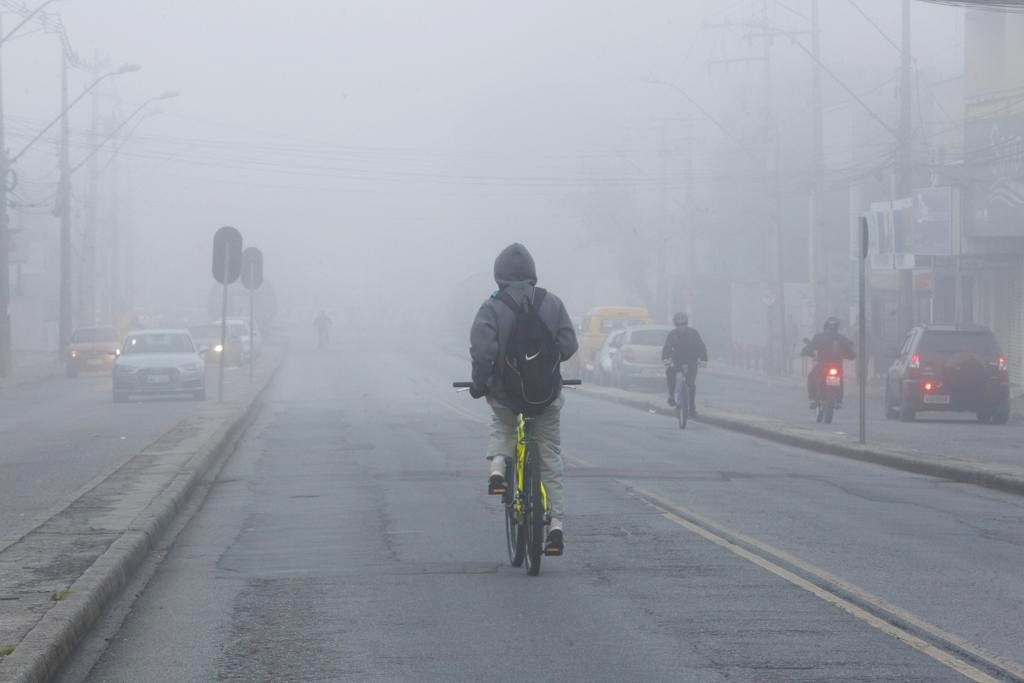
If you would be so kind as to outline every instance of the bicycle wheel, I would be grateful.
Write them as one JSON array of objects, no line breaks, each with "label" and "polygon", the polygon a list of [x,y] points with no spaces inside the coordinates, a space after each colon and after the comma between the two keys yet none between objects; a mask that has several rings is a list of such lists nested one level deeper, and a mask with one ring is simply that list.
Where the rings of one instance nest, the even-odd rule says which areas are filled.
[{"label": "bicycle wheel", "polygon": [[517,519],[514,502],[519,482],[514,479],[517,469],[512,462],[508,462],[506,472],[506,482],[510,483],[502,498],[505,508],[505,523],[508,555],[511,566],[519,567],[523,564],[526,548],[526,535],[523,531],[523,526]]},{"label": "bicycle wheel", "polygon": [[540,487],[539,455],[534,444],[529,444],[528,448],[525,481],[525,488],[527,499],[526,512],[524,522],[526,542],[526,565],[528,575],[535,576],[539,574],[541,559],[543,555],[544,531],[546,512]]},{"label": "bicycle wheel", "polygon": [[686,428],[689,412],[689,391],[687,386],[685,383],[681,383],[681,388],[677,402],[678,406],[677,409],[678,423],[681,430]]}]

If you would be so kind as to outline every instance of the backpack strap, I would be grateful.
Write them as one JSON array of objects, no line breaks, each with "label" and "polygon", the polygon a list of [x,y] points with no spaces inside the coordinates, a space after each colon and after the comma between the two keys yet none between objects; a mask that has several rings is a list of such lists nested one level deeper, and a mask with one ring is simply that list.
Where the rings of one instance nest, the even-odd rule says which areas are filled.
[{"label": "backpack strap", "polygon": [[[527,307],[520,305],[505,289],[496,293],[495,297],[507,306],[514,312],[519,312],[527,310]],[[529,310],[537,313],[547,294],[547,290],[539,287],[535,287],[532,305]]]},{"label": "backpack strap", "polygon": [[532,305],[532,310],[539,313],[540,308],[542,303],[547,295],[547,291],[544,289],[539,287],[535,287],[534,293],[534,297]]},{"label": "backpack strap", "polygon": [[506,305],[508,307],[515,313],[521,312],[522,308],[518,302],[505,290],[501,290],[496,294],[496,298]]}]

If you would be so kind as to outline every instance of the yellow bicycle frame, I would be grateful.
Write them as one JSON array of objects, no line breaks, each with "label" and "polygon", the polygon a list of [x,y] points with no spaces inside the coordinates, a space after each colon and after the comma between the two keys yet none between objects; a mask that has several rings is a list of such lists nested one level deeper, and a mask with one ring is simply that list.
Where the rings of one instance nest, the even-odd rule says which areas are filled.
[{"label": "yellow bicycle frame", "polygon": [[[526,418],[521,414],[517,414],[516,438],[517,442],[516,455],[516,481],[517,485],[515,501],[514,505],[517,517],[521,518],[524,512],[523,508],[525,497],[525,492],[523,488],[527,455]],[[539,484],[541,494],[543,510],[545,517],[549,509],[546,491],[542,480]],[[538,462],[538,473],[540,468]]]}]

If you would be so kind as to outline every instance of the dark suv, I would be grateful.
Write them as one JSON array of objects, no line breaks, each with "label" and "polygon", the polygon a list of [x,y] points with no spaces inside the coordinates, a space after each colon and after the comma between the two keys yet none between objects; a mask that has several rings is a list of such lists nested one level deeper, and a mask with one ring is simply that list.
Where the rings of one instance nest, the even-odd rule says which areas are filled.
[{"label": "dark suv", "polygon": [[887,373],[885,392],[885,414],[887,418],[913,421],[918,411],[973,411],[981,423],[1005,424],[1009,418],[1009,381],[1006,360],[993,333],[985,327],[976,325],[927,325],[914,328],[906,337],[898,357]]}]

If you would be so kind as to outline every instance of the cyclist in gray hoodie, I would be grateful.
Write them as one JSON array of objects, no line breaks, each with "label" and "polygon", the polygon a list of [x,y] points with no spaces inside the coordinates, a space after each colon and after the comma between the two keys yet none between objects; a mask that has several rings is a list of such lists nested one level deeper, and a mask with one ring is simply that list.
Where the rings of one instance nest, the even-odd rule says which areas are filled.
[{"label": "cyclist in gray hoodie", "polygon": [[[516,413],[496,369],[503,358],[516,318],[515,312],[498,297],[503,291],[522,306],[524,301],[534,302],[537,277],[533,258],[523,245],[516,243],[505,248],[494,262],[494,276],[499,290],[481,305],[471,329],[472,386],[470,393],[475,398],[486,397],[493,411],[491,436],[486,456],[490,463],[489,493],[502,493],[506,487],[505,474],[506,460],[514,458],[515,448]],[[560,553],[564,545],[563,516],[563,466],[560,444],[560,412],[565,398],[559,395],[532,424],[533,434],[539,445],[541,477],[547,493],[551,517],[546,546]],[[558,297],[548,292],[540,303],[538,316],[552,334],[558,351],[564,361],[570,358],[578,349],[575,331],[564,305]]]}]

